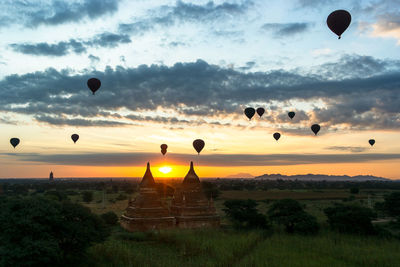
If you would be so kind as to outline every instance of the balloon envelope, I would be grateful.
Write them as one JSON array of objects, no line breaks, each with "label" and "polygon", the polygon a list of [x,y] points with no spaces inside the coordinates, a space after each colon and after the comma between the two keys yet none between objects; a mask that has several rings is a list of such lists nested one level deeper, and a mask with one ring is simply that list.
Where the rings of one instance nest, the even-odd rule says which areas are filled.
[{"label": "balloon envelope", "polygon": [[244,114],[249,118],[250,121],[251,119],[254,115],[256,111],[255,110],[254,108],[247,108],[244,110]]},{"label": "balloon envelope", "polygon": [[161,149],[161,152],[164,156],[167,152],[167,150],[165,149]]},{"label": "balloon envelope", "polygon": [[95,78],[90,78],[87,82],[87,84],[90,90],[92,91],[93,95],[94,95],[96,91],[100,88],[101,84],[101,81],[99,79]]},{"label": "balloon envelope", "polygon": [[260,117],[264,114],[265,110],[264,108],[261,107],[257,108],[256,113],[257,111],[257,113]]},{"label": "balloon envelope", "polygon": [[11,138],[10,141],[11,145],[15,148],[20,142],[21,141],[17,138]]},{"label": "balloon envelope", "polygon": [[193,146],[198,153],[200,153],[204,147],[205,146],[205,142],[201,139],[197,139],[193,141]]},{"label": "balloon envelope", "polygon": [[289,118],[292,119],[294,118],[295,114],[295,112],[292,112],[292,111],[288,113]]},{"label": "balloon envelope", "polygon": [[278,141],[281,135],[279,135],[281,134],[277,132],[273,134],[274,139],[277,141]]},{"label": "balloon envelope", "polygon": [[74,134],[70,136],[72,137],[71,138],[75,144],[78,140],[79,138],[79,135],[78,134]]},{"label": "balloon envelope", "polygon": [[374,139],[370,139],[369,142],[369,143],[372,147],[375,143],[375,140]]},{"label": "balloon envelope", "polygon": [[311,130],[313,131],[316,136],[317,134],[320,130],[320,125],[316,124],[315,124],[311,126]]},{"label": "balloon envelope", "polygon": [[329,15],[327,19],[327,24],[331,31],[338,35],[340,39],[343,32],[347,29],[350,24],[351,20],[351,16],[349,12],[345,10],[336,10]]},{"label": "balloon envelope", "polygon": [[166,149],[165,150],[169,147],[165,144],[163,144],[159,147],[162,149]]}]

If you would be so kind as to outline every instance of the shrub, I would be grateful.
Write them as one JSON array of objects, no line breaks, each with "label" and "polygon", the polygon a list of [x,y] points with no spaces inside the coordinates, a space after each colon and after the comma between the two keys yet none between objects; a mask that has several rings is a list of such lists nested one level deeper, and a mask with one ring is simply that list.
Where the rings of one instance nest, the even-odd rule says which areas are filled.
[{"label": "shrub", "polygon": [[117,202],[118,201],[126,200],[127,198],[128,197],[124,194],[119,194],[116,198]]},{"label": "shrub", "polygon": [[2,231],[0,234],[0,266],[70,266],[80,262],[87,248],[94,243],[104,241],[109,233],[101,219],[87,208],[81,205],[72,203],[68,201],[61,202],[42,197],[28,197],[24,198],[8,198],[0,199],[0,228]]},{"label": "shrub", "polygon": [[371,222],[373,218],[376,218],[376,214],[371,209],[354,204],[350,205],[336,204],[335,206],[326,208],[324,212],[328,218],[328,222],[331,228],[331,229],[346,233],[365,234],[374,234],[375,232],[374,228]]},{"label": "shrub", "polygon": [[82,200],[87,203],[90,203],[93,199],[93,192],[91,191],[84,191],[82,194]]},{"label": "shrub", "polygon": [[211,197],[215,199],[218,198],[221,193],[216,184],[211,182],[206,182],[204,181],[200,184],[202,184],[202,188],[204,192],[208,199],[212,198]]},{"label": "shrub", "polygon": [[319,231],[319,226],[315,217],[305,212],[302,206],[298,201],[291,199],[285,199],[274,202],[268,211],[268,215],[270,219],[280,225],[282,225],[285,227],[285,231],[289,233],[310,234],[315,234]]},{"label": "shrub", "polygon": [[400,192],[394,192],[384,197],[383,207],[382,207],[386,214],[393,217],[400,217]]},{"label": "shrub", "polygon": [[258,212],[256,208],[258,204],[256,201],[248,199],[249,200],[228,200],[224,202],[224,206],[225,206],[224,210],[228,217],[232,222],[235,228],[242,229],[249,229],[256,228],[267,229],[271,227],[264,215]]},{"label": "shrub", "polygon": [[350,188],[350,193],[353,194],[358,194],[359,192],[359,188],[357,187],[354,187]]},{"label": "shrub", "polygon": [[100,216],[105,223],[110,226],[113,226],[117,224],[118,222],[118,217],[114,212],[110,211],[105,213]]}]

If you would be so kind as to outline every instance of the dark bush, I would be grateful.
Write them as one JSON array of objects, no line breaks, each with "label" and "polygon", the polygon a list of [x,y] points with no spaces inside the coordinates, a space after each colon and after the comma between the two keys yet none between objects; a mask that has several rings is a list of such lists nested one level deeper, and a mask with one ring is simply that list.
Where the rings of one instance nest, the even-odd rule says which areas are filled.
[{"label": "dark bush", "polygon": [[88,247],[94,243],[104,241],[109,233],[101,219],[96,215],[91,213],[89,209],[80,205],[66,201],[62,202],[56,201],[43,197],[13,198],[0,199],[0,239],[0,266],[73,266],[82,260]]},{"label": "dark bush", "polygon": [[215,183],[203,181],[201,184],[202,184],[202,188],[208,199],[212,198],[217,199],[221,193],[218,187]]},{"label": "dark bush", "polygon": [[105,213],[100,216],[105,223],[110,226],[113,226],[117,224],[118,222],[118,217],[114,212],[110,211]]},{"label": "dark bush", "polygon": [[263,214],[259,213],[256,207],[258,205],[256,201],[248,199],[249,200],[228,200],[224,202],[225,208],[223,209],[229,218],[232,222],[235,228],[240,229],[250,229],[257,228],[266,229],[270,228],[270,224],[268,222],[266,218]]},{"label": "dark bush", "polygon": [[291,199],[285,199],[274,202],[268,211],[268,215],[270,219],[280,225],[282,225],[285,227],[285,231],[289,233],[310,234],[316,234],[319,230],[319,225],[315,217],[311,215],[304,211],[303,207],[298,201]]},{"label": "dark bush", "polygon": [[117,202],[118,201],[126,200],[127,198],[128,197],[124,194],[119,194],[116,198]]},{"label": "dark bush", "polygon": [[359,192],[359,188],[357,187],[354,187],[350,188],[350,193],[353,194],[358,194]]},{"label": "dark bush", "polygon": [[400,217],[400,192],[394,192],[384,197],[383,207],[382,207],[386,214],[393,217]]},{"label": "dark bush", "polygon": [[82,200],[85,202],[90,203],[93,199],[93,192],[91,191],[84,191],[82,194]]},{"label": "dark bush", "polygon": [[324,211],[328,218],[328,222],[331,228],[331,229],[346,233],[350,233],[367,235],[376,233],[371,221],[376,218],[376,214],[371,209],[354,204],[350,205],[336,204],[335,206],[326,208]]}]

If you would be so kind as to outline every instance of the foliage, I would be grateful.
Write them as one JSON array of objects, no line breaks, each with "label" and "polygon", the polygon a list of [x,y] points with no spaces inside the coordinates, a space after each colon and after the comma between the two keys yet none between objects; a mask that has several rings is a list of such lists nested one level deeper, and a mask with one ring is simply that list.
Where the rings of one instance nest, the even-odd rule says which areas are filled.
[{"label": "foliage", "polygon": [[228,200],[224,202],[225,209],[223,209],[228,217],[232,222],[235,228],[242,229],[248,229],[257,228],[266,229],[270,228],[270,224],[268,222],[266,218],[263,214],[259,213],[256,207],[258,205],[256,201],[249,199],[247,200]]},{"label": "foliage", "polygon": [[104,224],[98,216],[91,213],[89,209],[80,205],[66,201],[62,202],[55,201],[42,197],[28,197],[22,198],[10,197],[0,199],[0,238],[0,266],[60,266],[69,265],[78,262],[85,254],[86,249],[93,243],[104,241],[108,234],[107,229]]},{"label": "foliage", "polygon": [[216,184],[211,182],[203,181],[202,183],[201,181],[203,191],[209,200],[212,196],[213,199],[217,199],[220,196],[221,192]]},{"label": "foliage", "polygon": [[117,201],[125,200],[128,199],[126,195],[125,194],[121,194],[121,192],[116,198]]},{"label": "foliage", "polygon": [[67,199],[67,195],[63,192],[58,190],[50,190],[52,191],[47,191],[45,192],[45,196],[50,199],[56,200],[60,201],[65,200]]},{"label": "foliage", "polygon": [[324,212],[328,218],[328,222],[331,228],[340,232],[348,233],[361,234],[375,234],[375,230],[372,224],[372,219],[376,218],[376,214],[371,209],[354,204],[350,205],[336,204],[335,206],[326,208]]},{"label": "foliage", "polygon": [[116,225],[118,222],[118,217],[114,212],[110,211],[105,213],[100,216],[105,223],[110,226]]},{"label": "foliage", "polygon": [[285,231],[289,233],[312,234],[316,234],[319,230],[319,226],[315,217],[305,212],[302,206],[298,201],[291,199],[285,199],[274,202],[268,211],[268,215],[271,220],[285,227]]},{"label": "foliage", "polygon": [[383,209],[389,216],[396,217],[400,218],[400,192],[394,192],[384,197],[383,208]]},{"label": "foliage", "polygon": [[358,194],[359,192],[359,188],[357,187],[354,187],[350,188],[350,193],[353,194]]},{"label": "foliage", "polygon": [[84,191],[82,194],[82,200],[87,203],[90,203],[93,199],[93,192],[91,191]]}]

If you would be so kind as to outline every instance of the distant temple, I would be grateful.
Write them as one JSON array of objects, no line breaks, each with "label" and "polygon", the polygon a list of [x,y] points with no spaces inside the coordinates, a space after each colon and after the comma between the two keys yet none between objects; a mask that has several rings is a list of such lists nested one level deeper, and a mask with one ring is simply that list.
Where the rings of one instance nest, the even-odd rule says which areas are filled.
[{"label": "distant temple", "polygon": [[176,227],[181,228],[190,228],[213,227],[219,226],[220,222],[220,217],[217,215],[212,198],[208,201],[202,189],[202,186],[198,177],[194,170],[193,163],[191,161],[190,169],[183,181],[180,187],[176,189],[171,206],[171,214],[176,218]]},{"label": "distant temple", "polygon": [[49,176],[49,181],[53,181],[54,180],[54,176],[52,170]]},{"label": "distant temple", "polygon": [[126,210],[121,219],[121,226],[129,231],[143,231],[166,228],[172,228],[175,224],[175,219],[170,214],[169,210],[162,202],[157,190],[155,182],[150,169],[150,164],[147,162],[147,169],[140,184],[139,195],[134,201],[130,201]]},{"label": "distant temple", "polygon": [[184,228],[217,227],[220,223],[220,218],[217,214],[212,199],[208,200],[203,192],[199,178],[195,172],[193,166],[193,162],[191,162],[190,169],[183,181],[180,187],[176,189],[171,205],[171,211],[162,203],[161,198],[157,190],[155,182],[150,170],[150,166],[148,162],[146,172],[140,184],[139,196],[134,200],[129,202],[128,206],[125,212],[121,217],[121,226],[129,231],[143,231],[156,229],[173,228],[173,227]]}]

